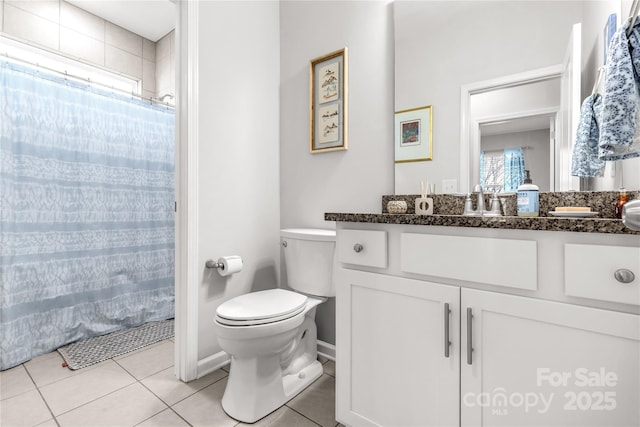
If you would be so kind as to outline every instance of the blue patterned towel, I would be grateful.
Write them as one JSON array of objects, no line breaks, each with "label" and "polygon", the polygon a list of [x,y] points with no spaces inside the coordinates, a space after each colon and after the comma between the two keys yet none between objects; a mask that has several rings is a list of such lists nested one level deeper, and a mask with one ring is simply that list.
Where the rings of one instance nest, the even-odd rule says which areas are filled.
[{"label": "blue patterned towel", "polygon": [[640,70],[640,20],[638,20],[631,34],[627,39],[626,32],[628,23],[616,32],[610,43],[605,80],[605,90],[603,101],[602,125],[600,130],[599,151],[599,158],[605,160],[621,160],[640,156],[640,136],[636,132],[636,124],[639,119],[640,108],[639,77],[637,70]]},{"label": "blue patterned towel", "polygon": [[576,142],[573,149],[572,164],[572,175],[580,177],[594,177],[601,176],[605,165],[605,161],[598,158],[598,145],[600,133],[600,126],[602,114],[602,95],[595,93],[586,98],[582,104],[580,118],[577,129]]}]

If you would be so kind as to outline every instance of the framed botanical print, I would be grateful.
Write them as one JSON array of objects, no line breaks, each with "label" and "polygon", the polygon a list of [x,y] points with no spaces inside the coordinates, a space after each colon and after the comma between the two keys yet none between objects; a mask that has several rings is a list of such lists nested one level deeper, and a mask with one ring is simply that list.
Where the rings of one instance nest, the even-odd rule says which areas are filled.
[{"label": "framed botanical print", "polygon": [[310,152],[315,153],[347,149],[348,84],[347,47],[314,59],[310,63]]}]

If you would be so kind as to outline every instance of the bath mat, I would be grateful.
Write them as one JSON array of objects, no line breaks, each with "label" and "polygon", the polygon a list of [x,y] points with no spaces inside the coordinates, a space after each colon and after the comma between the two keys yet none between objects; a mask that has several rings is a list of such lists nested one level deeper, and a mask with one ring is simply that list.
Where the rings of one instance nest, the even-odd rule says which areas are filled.
[{"label": "bath mat", "polygon": [[174,336],[174,318],[164,321],[150,322],[137,327],[114,332],[106,335],[91,338],[70,344],[57,350],[61,355],[71,370],[77,370],[130,352]]}]

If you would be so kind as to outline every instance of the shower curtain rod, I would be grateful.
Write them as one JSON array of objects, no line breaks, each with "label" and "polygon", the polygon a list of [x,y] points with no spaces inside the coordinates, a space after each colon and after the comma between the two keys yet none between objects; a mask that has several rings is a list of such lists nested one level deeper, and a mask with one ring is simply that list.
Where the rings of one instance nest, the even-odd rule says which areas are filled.
[{"label": "shower curtain rod", "polygon": [[170,94],[166,94],[159,98],[149,97],[145,97],[136,93],[127,91],[93,81],[91,79],[71,74],[54,69],[32,62],[19,58],[13,57],[4,52],[0,54],[0,55],[10,61],[14,61],[48,71],[59,75],[77,80],[101,87],[108,90],[116,92],[153,103],[163,105],[168,107],[175,108],[175,106],[162,100],[167,97],[174,98],[174,96]]},{"label": "shower curtain rod", "polygon": [[503,149],[498,149],[500,148],[495,149],[483,150],[482,151],[486,153],[503,152],[508,149],[513,148],[521,148],[524,150],[532,150],[536,148],[532,146],[521,146],[519,147],[511,147]]}]

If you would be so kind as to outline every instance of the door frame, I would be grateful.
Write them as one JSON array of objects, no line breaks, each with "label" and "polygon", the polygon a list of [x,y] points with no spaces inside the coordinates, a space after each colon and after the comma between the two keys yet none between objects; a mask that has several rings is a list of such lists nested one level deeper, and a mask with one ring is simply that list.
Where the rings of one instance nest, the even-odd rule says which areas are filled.
[{"label": "door frame", "polygon": [[[545,116],[549,118],[549,129],[550,137],[548,149],[549,149],[549,183],[550,189],[547,191],[554,191],[555,185],[555,129],[559,120],[560,110],[558,106],[538,109],[512,112],[508,114],[502,114],[493,116],[479,117],[470,119],[469,130],[469,143],[470,147],[478,147],[478,157],[481,151],[481,134],[480,129],[481,125],[497,122],[540,116]],[[472,183],[481,183],[480,177],[482,173],[479,162],[475,162],[470,165],[470,190],[472,187]]]},{"label": "door frame", "polygon": [[199,44],[198,35],[199,22],[198,18],[199,1],[180,0],[176,2],[177,9],[176,42],[176,115],[175,186],[176,191],[175,242],[175,350],[174,373],[181,381],[187,382],[197,378],[198,344],[199,273],[201,269],[199,265],[198,201],[199,187],[198,176],[199,118],[198,63]]},{"label": "door frame", "polygon": [[467,193],[478,182],[479,172],[479,162],[480,150],[475,125],[470,111],[471,95],[488,91],[518,86],[561,77],[562,71],[562,64],[552,66],[473,83],[461,86],[460,121],[460,149],[459,153],[460,159],[460,192]]}]

